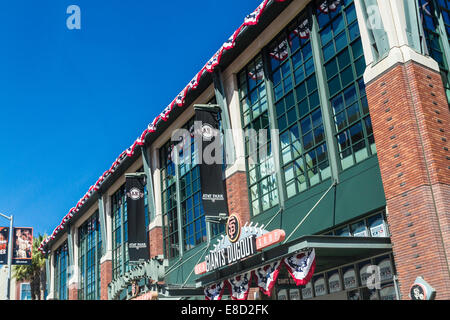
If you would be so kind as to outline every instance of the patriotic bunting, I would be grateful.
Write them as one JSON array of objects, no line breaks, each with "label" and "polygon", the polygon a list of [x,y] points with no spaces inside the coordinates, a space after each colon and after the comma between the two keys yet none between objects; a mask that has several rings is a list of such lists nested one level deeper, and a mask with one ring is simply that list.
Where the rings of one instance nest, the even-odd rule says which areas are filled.
[{"label": "patriotic bunting", "polygon": [[306,252],[303,252],[283,259],[283,262],[287,268],[288,271],[294,280],[297,286],[307,284],[311,278],[314,273],[316,261],[315,258],[315,250],[313,249]]},{"label": "patriotic bunting", "polygon": [[325,0],[320,4],[318,9],[323,13],[328,13],[331,11],[336,11],[336,10],[340,4],[341,0]]},{"label": "patriotic bunting", "polygon": [[257,279],[257,284],[261,291],[265,294],[270,297],[272,288],[275,284],[282,264],[281,261],[278,261],[273,263],[269,264],[254,271],[254,273]]},{"label": "patriotic bunting", "polygon": [[239,275],[228,280],[228,283],[230,288],[231,294],[231,298],[234,300],[247,300],[250,287],[251,280],[252,274],[253,273],[249,272],[241,275]]},{"label": "patriotic bunting", "polygon": [[219,282],[221,283],[214,284],[210,286],[205,288],[204,291],[206,299],[207,300],[221,300],[225,287],[226,283],[224,282]]},{"label": "patriotic bunting", "polygon": [[314,273],[316,263],[315,252],[314,248],[310,250],[296,254],[268,264],[257,269],[232,278],[205,288],[205,296],[207,300],[220,300],[223,295],[225,286],[228,285],[232,300],[247,300],[253,276],[256,278],[257,285],[264,294],[270,297],[271,291],[275,284],[282,266],[285,266],[289,273],[293,278],[297,286],[308,284]]},{"label": "patriotic bunting", "polygon": [[304,19],[293,31],[293,33],[302,39],[309,39],[310,33],[310,23],[308,19]]},{"label": "patriotic bunting", "polygon": [[287,40],[283,40],[276,46],[272,50],[269,54],[273,59],[280,61],[280,62],[285,60],[288,56],[289,55],[288,50],[288,45]]},{"label": "patriotic bunting", "polygon": [[258,81],[263,79],[264,72],[263,69],[262,61],[260,60],[257,64],[255,68],[248,72],[250,78],[253,80]]}]

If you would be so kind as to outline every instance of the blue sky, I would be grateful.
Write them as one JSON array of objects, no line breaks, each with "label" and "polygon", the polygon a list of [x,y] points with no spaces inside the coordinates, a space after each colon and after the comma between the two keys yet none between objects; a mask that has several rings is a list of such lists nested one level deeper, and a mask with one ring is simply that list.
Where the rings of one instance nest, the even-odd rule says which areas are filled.
[{"label": "blue sky", "polygon": [[[167,106],[243,21],[244,17],[259,5],[260,0],[197,0],[193,1],[95,0],[15,0],[2,3],[0,16],[0,212],[7,215],[14,214],[15,226],[33,227],[35,233],[50,234],[60,221],[123,150],[129,147],[155,117]],[[67,7],[74,4],[81,8],[81,30],[69,30],[66,25]],[[8,221],[0,217],[0,226],[8,226]]]}]

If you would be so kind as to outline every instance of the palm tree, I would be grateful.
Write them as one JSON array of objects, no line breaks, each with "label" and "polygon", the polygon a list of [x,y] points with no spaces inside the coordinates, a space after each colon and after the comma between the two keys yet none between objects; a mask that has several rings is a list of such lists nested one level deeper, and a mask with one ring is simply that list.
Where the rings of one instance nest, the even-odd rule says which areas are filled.
[{"label": "palm tree", "polygon": [[45,259],[42,253],[38,249],[43,240],[47,237],[39,234],[39,236],[33,239],[32,260],[30,265],[23,265],[14,267],[14,276],[17,281],[29,281],[30,283],[32,300],[41,300],[41,290],[40,286],[41,280],[41,273],[45,272]]}]

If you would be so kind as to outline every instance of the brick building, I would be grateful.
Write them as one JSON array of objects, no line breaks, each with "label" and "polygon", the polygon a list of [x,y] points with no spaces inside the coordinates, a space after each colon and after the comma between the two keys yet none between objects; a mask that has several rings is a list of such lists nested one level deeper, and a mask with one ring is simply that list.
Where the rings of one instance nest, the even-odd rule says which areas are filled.
[{"label": "brick building", "polygon": [[[306,247],[316,249],[316,265],[313,277],[306,285],[296,286],[284,270],[280,271],[271,299],[408,299],[411,286],[419,275],[435,289],[437,299],[450,299],[450,174],[449,131],[450,1],[442,0],[317,0],[265,0],[242,25],[162,114],[155,119],[132,146],[122,154],[69,213],[41,247],[47,256],[48,293],[50,299],[125,299],[204,298],[203,287],[262,266],[266,257],[280,258]],[[175,165],[171,156],[173,144],[170,137],[175,129],[192,127],[195,104],[216,103],[221,109],[221,125],[224,130],[233,129],[230,139],[225,140],[227,154],[231,160],[223,166],[229,214],[236,214],[242,221],[284,230],[289,241],[238,264],[205,274],[196,274],[193,269],[204,257],[206,251],[224,235],[224,224],[206,223],[201,198],[198,165],[186,163]],[[127,244],[127,211],[125,197],[125,174],[143,172],[147,178],[145,197],[150,260],[137,266],[129,262]],[[253,163],[244,131],[250,129],[268,129],[267,154]],[[367,288],[368,265],[381,269],[380,285],[374,289]],[[249,299],[266,298],[252,283]]]}]

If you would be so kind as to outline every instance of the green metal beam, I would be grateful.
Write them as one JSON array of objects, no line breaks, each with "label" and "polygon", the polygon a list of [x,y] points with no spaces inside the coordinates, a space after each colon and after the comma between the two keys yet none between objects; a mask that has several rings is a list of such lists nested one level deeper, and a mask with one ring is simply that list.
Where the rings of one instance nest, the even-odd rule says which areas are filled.
[{"label": "green metal beam", "polygon": [[235,150],[233,138],[233,135],[230,134],[231,124],[226,96],[223,84],[222,71],[217,67],[213,73],[213,78],[215,93],[216,100],[221,110],[222,123],[222,127],[224,131],[224,135],[225,159],[227,167],[228,167],[234,163],[236,158],[235,154]]},{"label": "green metal beam", "polygon": [[269,120],[269,124],[271,141],[271,148],[273,151],[273,158],[275,169],[275,173],[277,184],[277,189],[279,200],[279,206],[282,211],[285,207],[285,199],[286,199],[284,191],[285,189],[282,175],[280,145],[279,136],[277,124],[274,102],[275,101],[273,93],[273,84],[270,78],[269,63],[268,58],[269,56],[267,47],[265,47],[262,52],[263,66],[263,81],[265,82],[267,98]]},{"label": "green metal beam", "polygon": [[67,226],[67,233],[68,251],[68,258],[69,256],[68,262],[68,266],[74,266],[74,244],[73,240],[74,240],[72,229],[71,231],[72,227],[70,223]]},{"label": "green metal beam", "polygon": [[337,142],[335,138],[336,133],[332,114],[331,113],[331,104],[329,99],[328,86],[324,69],[324,65],[316,62],[323,61],[320,43],[319,27],[315,15],[312,15],[312,26],[310,36],[310,40],[314,63],[315,61],[316,78],[317,80],[321,111],[323,115],[323,123],[325,131],[325,137],[327,145],[328,155],[331,171],[331,177],[337,184],[339,181],[339,175],[340,165]]},{"label": "green metal beam", "polygon": [[103,198],[102,194],[99,193],[98,205],[99,215],[100,229],[102,241],[101,253],[100,251],[101,256],[105,256],[107,244],[108,242],[106,228],[106,212],[104,206]]},{"label": "green metal beam", "polygon": [[176,185],[176,195],[177,211],[178,233],[178,248],[179,256],[182,257],[184,253],[183,238],[183,230],[182,226],[183,218],[182,220],[181,195],[180,178],[181,178],[180,174],[179,163],[179,154],[178,147],[174,146],[175,150],[174,151],[174,160],[176,179],[175,183]]}]

